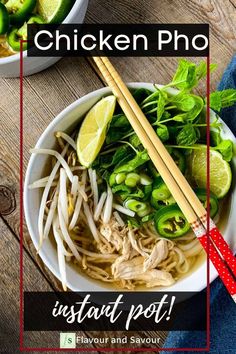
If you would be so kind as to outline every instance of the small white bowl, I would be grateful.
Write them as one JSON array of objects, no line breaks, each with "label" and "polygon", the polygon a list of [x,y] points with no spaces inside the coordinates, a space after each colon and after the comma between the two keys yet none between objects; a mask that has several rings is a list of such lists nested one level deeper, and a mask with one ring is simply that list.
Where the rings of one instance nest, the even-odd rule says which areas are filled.
[{"label": "small white bowl", "polygon": [[[36,145],[37,148],[55,148],[55,142],[54,132],[59,131],[66,131],[70,133],[74,127],[78,126],[87,111],[101,98],[111,93],[110,88],[103,88],[90,93],[79,99],[65,109],[51,122],[38,141]],[[38,250],[39,240],[37,225],[38,214],[42,191],[38,189],[29,190],[27,186],[37,180],[43,177],[46,163],[49,159],[44,155],[37,155],[33,154],[30,158],[25,178],[24,193],[24,207],[26,222],[34,245]],[[207,271],[206,262],[203,262],[196,270],[177,282],[172,286],[165,289],[169,291],[185,291],[194,292],[200,291],[207,286]],[[106,285],[93,280],[79,273],[69,264],[66,265],[67,279],[67,287],[74,291],[100,291],[109,290]],[[224,230],[224,236],[232,249],[236,250],[236,238],[232,238],[236,228],[236,186],[232,185],[229,212]],[[45,240],[39,254],[45,264],[58,279],[60,279],[56,249],[52,244],[50,240]],[[223,128],[223,136],[232,140],[236,145],[236,138],[222,120]],[[132,83],[127,85],[131,88],[146,88],[150,90],[154,90],[152,84],[146,83]],[[217,277],[217,273],[214,267],[210,263],[210,281],[212,281]],[[234,176],[236,174],[236,158],[235,156],[232,163]],[[212,110],[210,119],[214,119],[215,114]],[[170,90],[174,95],[177,90]]]},{"label": "small white bowl", "polygon": [[[24,76],[32,75],[41,71],[51,66],[61,59],[58,57],[27,57],[27,53],[26,50],[23,54],[23,58],[24,64],[23,63],[24,72]],[[20,54],[18,53],[11,56],[3,58],[0,58],[0,77],[19,77],[20,73]],[[65,24],[71,23],[78,24],[83,23],[87,8],[88,4],[88,0],[76,0],[71,10],[63,22]]]}]

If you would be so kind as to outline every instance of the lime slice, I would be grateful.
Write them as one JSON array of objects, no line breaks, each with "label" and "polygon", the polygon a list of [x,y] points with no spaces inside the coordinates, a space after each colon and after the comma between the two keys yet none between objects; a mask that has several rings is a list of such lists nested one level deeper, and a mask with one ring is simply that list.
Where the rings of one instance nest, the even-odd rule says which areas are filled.
[{"label": "lime slice", "polygon": [[71,9],[74,2],[73,0],[38,0],[37,3],[37,11],[40,16],[44,19],[46,23],[54,23],[58,24],[62,23],[65,18]]},{"label": "lime slice", "polygon": [[78,135],[77,142],[77,152],[80,163],[88,168],[95,159],[99,152],[105,140],[106,136],[107,127],[113,116],[114,110],[115,110],[116,100],[115,96],[111,95],[106,97],[102,99],[96,104],[92,108],[87,114],[82,124]]},{"label": "lime slice", "polygon": [[[232,179],[232,172],[229,163],[222,159],[222,155],[218,152],[214,150],[210,149],[210,189],[218,198],[222,198],[226,195],[230,188]],[[198,187],[206,188],[207,180],[207,157],[206,155],[207,151],[205,146],[197,145],[201,148],[197,150],[193,150],[193,152],[190,156],[190,165],[191,177]]]}]

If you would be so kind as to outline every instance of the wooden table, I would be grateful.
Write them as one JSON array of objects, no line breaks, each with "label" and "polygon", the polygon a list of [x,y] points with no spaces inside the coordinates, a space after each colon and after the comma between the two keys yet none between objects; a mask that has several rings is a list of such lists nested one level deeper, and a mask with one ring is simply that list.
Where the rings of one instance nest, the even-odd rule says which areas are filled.
[{"label": "wooden table", "polygon": [[[0,84],[0,194],[0,228],[1,232],[0,243],[0,302],[0,352],[9,353],[18,353],[19,311],[19,79],[1,79]],[[93,23],[210,23],[211,29],[210,41],[211,47],[211,61],[218,64],[218,71],[212,75],[212,88],[215,89],[227,64],[235,51],[236,43],[236,0],[119,0],[91,0],[85,22]],[[53,67],[41,73],[24,79],[24,163],[26,167],[29,157],[29,148],[34,146],[40,135],[56,115],[73,101],[87,93],[103,86],[102,82],[91,66],[88,60],[83,58],[64,58]],[[126,82],[137,81],[163,83],[168,82],[176,67],[176,59],[170,58],[114,58],[113,61]],[[30,240],[26,226],[24,232],[24,289],[34,291],[61,290],[61,285],[45,266],[40,261]],[[25,335],[25,345],[39,347],[43,344],[46,347],[58,347],[59,337],[58,333],[49,333]],[[159,335],[164,341],[165,333],[152,333],[142,333],[143,336],[154,336]],[[92,333],[84,333],[88,338]]]}]

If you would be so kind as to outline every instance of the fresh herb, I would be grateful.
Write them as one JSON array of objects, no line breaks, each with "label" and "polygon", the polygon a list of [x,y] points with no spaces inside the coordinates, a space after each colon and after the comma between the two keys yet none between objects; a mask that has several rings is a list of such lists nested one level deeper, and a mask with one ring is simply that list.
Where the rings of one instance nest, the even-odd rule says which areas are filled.
[{"label": "fresh herb", "polygon": [[158,136],[161,140],[163,142],[167,141],[169,138],[169,132],[167,126],[163,124],[159,124],[159,126],[157,128],[156,132]]},{"label": "fresh herb", "polygon": [[144,150],[140,152],[137,152],[136,156],[131,160],[120,166],[115,168],[115,173],[126,172],[131,172],[133,171],[144,164],[150,159],[148,154],[146,150]]},{"label": "fresh herb", "polygon": [[197,141],[199,137],[199,134],[196,128],[191,124],[187,124],[181,129],[177,136],[176,141],[178,145],[183,145],[190,146],[194,145]]},{"label": "fresh herb", "polygon": [[214,92],[210,94],[210,108],[211,108],[216,111],[219,112],[224,108],[229,107],[236,103],[236,89],[228,89],[226,90]]},{"label": "fresh herb", "polygon": [[160,121],[164,113],[165,109],[165,107],[167,99],[167,95],[164,91],[160,90],[159,92],[159,96],[157,104],[157,121]]}]

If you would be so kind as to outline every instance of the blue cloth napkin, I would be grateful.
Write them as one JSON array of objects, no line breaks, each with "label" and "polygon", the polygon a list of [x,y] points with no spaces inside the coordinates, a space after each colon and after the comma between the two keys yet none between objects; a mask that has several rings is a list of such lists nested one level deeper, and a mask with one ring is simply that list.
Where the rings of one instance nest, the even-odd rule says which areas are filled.
[{"label": "blue cloth napkin", "polygon": [[[210,309],[210,317],[211,321],[210,328],[210,353],[219,354],[236,354],[236,306],[227,292],[219,277],[211,284]],[[164,348],[195,348],[206,347],[206,332],[191,331],[174,331],[169,333],[164,345]],[[226,70],[218,87],[219,90],[230,88],[236,88],[236,56],[234,56],[231,62]],[[234,106],[224,109],[220,116],[226,123],[236,136],[236,104]],[[173,351],[172,354],[183,353],[185,352]],[[171,352],[165,350],[161,352],[166,354]]]}]

